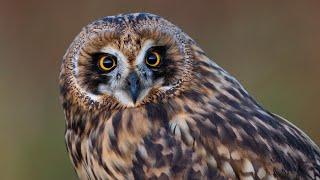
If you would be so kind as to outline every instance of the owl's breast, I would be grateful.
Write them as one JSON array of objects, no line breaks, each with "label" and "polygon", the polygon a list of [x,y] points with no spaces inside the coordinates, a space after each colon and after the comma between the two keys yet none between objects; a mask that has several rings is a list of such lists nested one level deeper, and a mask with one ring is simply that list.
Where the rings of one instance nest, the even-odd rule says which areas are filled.
[{"label": "owl's breast", "polygon": [[[190,106],[186,105],[187,99],[180,98],[180,100],[170,101],[166,104],[149,104],[136,108],[115,111],[107,116],[96,112],[96,116],[80,115],[75,116],[79,122],[67,124],[66,141],[70,156],[79,176],[83,179],[137,179],[160,178],[185,178],[192,177],[198,179],[205,177],[209,179],[222,178],[251,178],[258,179],[280,177],[304,177],[307,171],[314,171],[312,163],[309,162],[308,153],[294,149],[291,145],[280,147],[279,143],[286,143],[286,141],[280,142],[288,132],[284,129],[281,134],[266,128],[259,134],[252,124],[261,127],[251,118],[243,119],[238,110],[231,111],[230,107],[212,106],[213,102],[205,106],[200,103],[194,103]],[[273,115],[259,113],[254,116],[266,119],[279,124]],[[283,149],[289,153],[279,155],[281,147],[288,147]],[[272,138],[276,135],[281,138],[278,143]],[[276,126],[290,128],[288,123]],[[262,123],[268,123],[265,119]],[[290,132],[296,132],[293,128]],[[305,145],[305,149],[310,148]]]},{"label": "owl's breast", "polygon": [[[169,177],[181,178],[189,175],[190,177],[215,176],[219,172],[215,169],[216,163],[211,155],[205,153],[205,149],[197,143],[191,133],[187,121],[188,116],[184,112],[169,113],[168,109],[164,106],[151,104],[140,108],[135,108],[123,110],[115,112],[105,119],[95,117],[99,119],[87,119],[83,129],[83,134],[73,128],[67,128],[66,135],[66,140],[69,153],[78,174],[82,179],[138,179]],[[209,171],[208,168],[214,168]]]}]

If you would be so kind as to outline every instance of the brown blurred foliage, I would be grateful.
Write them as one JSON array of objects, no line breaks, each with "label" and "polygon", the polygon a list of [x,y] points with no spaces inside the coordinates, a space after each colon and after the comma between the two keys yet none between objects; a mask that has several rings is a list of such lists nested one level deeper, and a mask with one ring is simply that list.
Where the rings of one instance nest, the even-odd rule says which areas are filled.
[{"label": "brown blurred foliage", "polygon": [[221,1],[150,1],[142,0],[138,1],[122,0],[104,1],[100,0],[86,1],[51,1],[31,0],[27,1],[19,0],[1,0],[0,13],[0,136],[1,143],[0,154],[0,179],[75,179],[75,175],[71,167],[64,144],[64,116],[58,100],[58,74],[61,61],[66,49],[83,26],[100,17],[122,13],[143,11],[158,14],[165,17],[179,26],[199,43],[210,57],[241,81],[248,91],[259,100],[264,107],[288,119],[306,132],[318,145],[320,141],[320,85],[319,81],[320,73],[320,1],[301,1],[291,0],[277,1],[273,0],[257,1],[235,1],[231,0]]}]

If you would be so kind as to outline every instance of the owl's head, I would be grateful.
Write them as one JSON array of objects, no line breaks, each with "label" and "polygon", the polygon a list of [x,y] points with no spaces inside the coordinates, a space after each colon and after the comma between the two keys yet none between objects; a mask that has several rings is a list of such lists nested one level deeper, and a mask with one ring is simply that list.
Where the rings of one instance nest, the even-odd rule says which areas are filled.
[{"label": "owl's head", "polygon": [[109,16],[93,22],[85,27],[83,29],[70,46],[64,58],[61,73],[61,90],[65,97],[78,102],[89,104],[97,104],[107,106],[111,108],[125,108],[136,107],[149,102],[153,102],[164,101],[169,98],[180,93],[191,77],[192,67],[192,53],[190,50],[190,44],[194,42],[177,27],[161,17],[151,14],[141,13],[113,16]]}]

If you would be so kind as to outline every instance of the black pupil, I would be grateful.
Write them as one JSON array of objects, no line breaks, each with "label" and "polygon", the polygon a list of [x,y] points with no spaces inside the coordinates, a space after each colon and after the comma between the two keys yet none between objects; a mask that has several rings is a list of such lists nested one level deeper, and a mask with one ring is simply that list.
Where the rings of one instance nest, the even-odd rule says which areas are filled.
[{"label": "black pupil", "polygon": [[112,59],[110,57],[106,57],[103,62],[104,67],[109,68],[111,68],[112,67],[114,63]]},{"label": "black pupil", "polygon": [[157,62],[157,57],[154,53],[150,53],[147,58],[148,63],[151,64],[156,64]]}]

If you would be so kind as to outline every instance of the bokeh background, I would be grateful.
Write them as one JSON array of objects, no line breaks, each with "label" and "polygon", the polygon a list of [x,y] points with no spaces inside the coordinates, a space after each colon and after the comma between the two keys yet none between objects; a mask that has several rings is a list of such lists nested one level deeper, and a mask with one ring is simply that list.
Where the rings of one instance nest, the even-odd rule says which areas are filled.
[{"label": "bokeh background", "polygon": [[0,163],[0,180],[14,179],[36,180],[77,179],[66,154],[64,142],[64,117],[58,98],[58,74],[61,61],[66,49],[83,26],[100,17],[122,13],[143,11],[155,13],[165,17],[179,26],[199,43],[210,57],[241,81],[248,91],[266,108],[288,119],[306,132],[319,146],[320,142],[320,10],[320,1],[273,0],[259,1],[235,1],[231,0],[219,1],[195,1],[191,2],[167,0],[159,1],[146,0],[142,1],[100,0],[83,1],[77,0],[56,0],[52,1],[34,0],[0,0],[0,7]]}]

